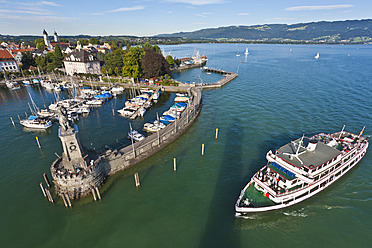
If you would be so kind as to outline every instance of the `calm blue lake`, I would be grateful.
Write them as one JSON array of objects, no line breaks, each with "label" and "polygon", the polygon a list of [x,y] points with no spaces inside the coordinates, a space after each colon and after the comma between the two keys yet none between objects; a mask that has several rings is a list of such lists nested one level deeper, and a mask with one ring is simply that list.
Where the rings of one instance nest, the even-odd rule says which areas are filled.
[{"label": "calm blue lake", "polygon": [[[370,137],[372,133],[372,45],[339,46],[335,45],[271,45],[239,44],[191,44],[187,45],[161,46],[162,50],[179,58],[190,56],[197,50],[208,57],[208,67],[239,73],[237,78],[222,88],[203,91],[203,106],[201,114],[189,130],[176,141],[158,153],[130,169],[110,178],[101,191],[102,201],[96,202],[90,197],[72,202],[73,207],[67,210],[60,199],[53,205],[44,198],[39,186],[44,172],[48,172],[51,164],[62,150],[57,134],[58,125],[43,133],[26,131],[17,123],[18,115],[22,118],[29,113],[30,94],[40,108],[54,101],[53,94],[37,87],[24,87],[20,90],[12,92],[4,88],[0,88],[0,196],[0,243],[2,247],[201,247],[369,247],[372,243],[371,233],[372,213],[372,153],[368,152],[361,162],[343,178],[315,197],[290,208],[273,212],[252,215],[245,219],[234,217],[234,204],[241,190],[253,174],[266,163],[265,156],[267,151],[276,149],[303,134],[310,135],[320,132],[337,132],[346,124],[345,130],[358,134],[365,125],[364,135]],[[131,143],[125,138],[130,126],[128,120],[111,112],[122,107],[130,92],[106,103],[78,121],[80,139],[86,147],[99,150],[107,145],[111,147]],[[162,95],[159,102],[141,119],[130,122],[135,129],[141,130],[143,123],[154,119],[171,106],[175,95],[168,93]],[[221,76],[194,69],[172,75],[181,82],[212,83],[218,81]],[[136,171],[140,175],[141,187],[136,189],[133,175]],[[173,172],[173,157],[177,157],[177,173]],[[37,148],[35,136],[39,137],[42,149]],[[201,157],[201,144],[205,144],[205,154]],[[215,140],[215,128],[219,128],[219,137]],[[16,123],[16,129],[11,125],[10,116]],[[248,46],[250,55],[243,55]],[[313,57],[319,52],[320,56],[318,60]]]}]

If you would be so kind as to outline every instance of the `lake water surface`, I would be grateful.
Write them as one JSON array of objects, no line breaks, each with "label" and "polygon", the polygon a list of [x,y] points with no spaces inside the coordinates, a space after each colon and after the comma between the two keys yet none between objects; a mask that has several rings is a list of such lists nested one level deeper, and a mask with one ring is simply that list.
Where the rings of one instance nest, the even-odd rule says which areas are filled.
[{"label": "lake water surface", "polygon": [[[195,247],[370,247],[372,243],[372,153],[368,152],[361,162],[351,171],[333,185],[315,197],[290,208],[273,212],[251,215],[246,219],[234,218],[234,204],[241,190],[253,174],[266,163],[265,156],[268,150],[274,150],[303,134],[312,135],[321,132],[337,132],[345,125],[347,131],[358,133],[366,125],[364,136],[370,137],[372,128],[372,46],[364,45],[344,46],[312,45],[191,44],[186,45],[162,46],[166,54],[170,53],[179,58],[192,55],[196,49],[208,56],[208,67],[239,73],[237,78],[222,88],[203,91],[203,106],[200,116],[187,132],[166,148],[132,168],[110,178],[101,191],[102,200],[95,203],[91,197],[72,202],[73,207],[67,210],[60,199],[53,205],[44,198],[39,187],[44,171],[50,175],[49,168],[56,157],[54,153],[61,154],[62,148],[57,135],[57,124],[45,133],[26,132],[18,123],[14,129],[9,117],[16,120],[28,113],[29,92],[40,107],[53,101],[53,95],[36,87],[23,87],[18,91],[12,92],[6,89],[0,89],[0,162],[0,243],[3,247]],[[128,94],[105,103],[103,107],[93,110],[89,116],[81,118],[78,123],[82,143],[88,148],[103,149],[105,145],[112,147],[118,146],[118,142],[129,144],[126,135],[129,129],[128,120],[112,113],[112,109],[118,109],[122,107]],[[162,94],[160,101],[146,115],[144,120],[137,119],[131,123],[139,131],[144,122],[154,119],[172,105],[174,94]],[[172,75],[180,81],[212,83],[220,79],[221,75],[205,74],[199,68]],[[136,189],[133,175],[136,171],[140,174],[141,187]],[[173,157],[177,157],[177,173],[173,172]],[[42,146],[41,150],[36,146],[35,136],[39,137]],[[219,140],[215,140],[215,128],[219,128]],[[205,155],[201,157],[201,144],[205,144]],[[249,47],[249,56],[244,56],[245,48]],[[319,52],[321,57],[317,60],[313,57]]]}]

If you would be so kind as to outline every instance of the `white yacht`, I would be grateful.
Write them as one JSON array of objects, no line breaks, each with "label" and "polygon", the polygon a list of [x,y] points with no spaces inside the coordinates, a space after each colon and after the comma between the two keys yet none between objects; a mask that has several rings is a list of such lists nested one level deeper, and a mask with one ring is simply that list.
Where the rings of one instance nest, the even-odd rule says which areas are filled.
[{"label": "white yacht", "polygon": [[36,116],[31,116],[27,119],[19,121],[21,122],[19,123],[25,127],[33,129],[46,129],[52,126],[53,125],[52,121],[43,119],[40,119]]},{"label": "white yacht", "polygon": [[143,135],[139,133],[137,132],[139,131],[133,130],[129,132],[128,133],[128,139],[133,139],[135,141],[140,141],[144,139],[145,138],[144,135]]},{"label": "white yacht", "polygon": [[268,163],[253,175],[250,181],[241,192],[235,205],[236,216],[240,216],[251,213],[270,211],[288,207],[303,201],[315,195],[331,185],[355,166],[362,158],[365,154],[369,145],[368,138],[362,137],[364,127],[359,135],[344,131],[331,134],[321,133],[308,138],[304,136],[283,146],[274,152],[270,150],[266,156]]}]

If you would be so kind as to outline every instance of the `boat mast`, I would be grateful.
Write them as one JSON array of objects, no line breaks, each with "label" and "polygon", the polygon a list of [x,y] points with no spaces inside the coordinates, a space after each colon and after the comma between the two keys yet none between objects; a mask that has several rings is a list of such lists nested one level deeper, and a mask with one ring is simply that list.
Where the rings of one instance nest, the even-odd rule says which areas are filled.
[{"label": "boat mast", "polygon": [[345,126],[345,124],[342,129],[338,139],[340,139],[344,130]]}]

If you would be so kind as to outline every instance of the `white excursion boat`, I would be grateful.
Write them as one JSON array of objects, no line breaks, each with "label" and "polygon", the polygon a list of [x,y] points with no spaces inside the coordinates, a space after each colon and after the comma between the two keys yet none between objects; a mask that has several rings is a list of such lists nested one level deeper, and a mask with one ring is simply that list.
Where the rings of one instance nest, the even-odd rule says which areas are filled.
[{"label": "white excursion boat", "polygon": [[19,123],[25,127],[33,129],[46,129],[52,126],[53,125],[52,121],[43,119],[40,119],[36,116],[31,116],[27,119],[19,121],[21,122]]},{"label": "white excursion boat", "polygon": [[343,131],[331,134],[320,133],[309,138],[304,136],[281,147],[274,153],[270,150],[266,156],[268,163],[257,172],[255,174],[241,192],[235,205],[236,216],[242,216],[246,214],[275,210],[291,206],[307,199],[320,192],[335,182],[355,166],[362,158],[365,154],[369,144],[368,139],[361,136],[365,128],[357,135]]}]

